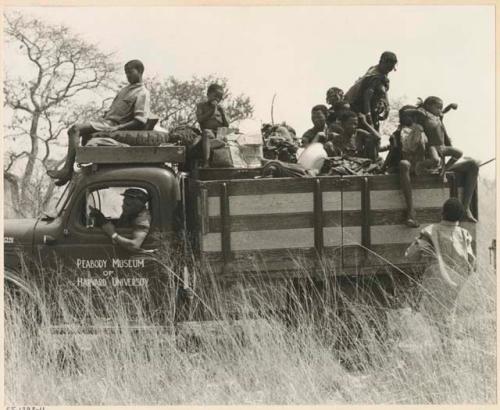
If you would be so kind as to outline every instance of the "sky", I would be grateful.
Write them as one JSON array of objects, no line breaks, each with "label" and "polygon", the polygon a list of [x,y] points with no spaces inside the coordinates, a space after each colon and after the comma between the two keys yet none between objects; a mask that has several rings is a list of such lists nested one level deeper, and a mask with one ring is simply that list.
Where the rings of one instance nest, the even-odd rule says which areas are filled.
[{"label": "sky", "polygon": [[[445,115],[445,123],[454,144],[469,156],[485,161],[495,156],[495,75],[494,6],[282,6],[274,7],[27,7],[16,9],[54,23],[63,23],[106,52],[115,52],[116,61],[123,63],[138,57],[146,66],[145,76],[166,77],[172,75],[181,79],[211,74],[227,77],[232,94],[246,93],[255,105],[254,119],[241,124],[241,130],[249,132],[258,131],[261,123],[270,121],[271,101],[275,93],[274,118],[276,122],[286,121],[301,134],[310,127],[310,109],[313,105],[325,103],[326,90],[333,85],[346,90],[371,66],[376,64],[381,53],[386,50],[396,52],[399,62],[396,72],[390,74],[389,98],[415,104],[417,97],[437,95],[447,103],[458,103],[458,110]],[[7,72],[20,69],[15,50],[6,48],[4,67]],[[482,169],[482,173],[494,177],[494,166],[488,165]]]}]

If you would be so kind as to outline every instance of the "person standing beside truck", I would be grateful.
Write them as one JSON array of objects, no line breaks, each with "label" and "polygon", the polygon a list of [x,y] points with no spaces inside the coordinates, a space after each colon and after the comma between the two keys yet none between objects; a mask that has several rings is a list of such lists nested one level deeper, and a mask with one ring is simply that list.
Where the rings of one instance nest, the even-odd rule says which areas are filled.
[{"label": "person standing beside truck", "polygon": [[91,134],[100,131],[111,132],[123,130],[140,130],[144,129],[150,110],[150,96],[142,81],[144,66],[142,62],[138,60],[131,60],[125,64],[124,69],[129,84],[118,92],[109,109],[102,118],[84,123],[78,123],[73,125],[68,131],[68,149],[66,159],[63,167],[59,170],[47,170],[49,177],[58,180],[54,183],[59,186],[66,184],[71,179],[76,155],[76,148],[78,147],[81,137],[84,145]]},{"label": "person standing beside truck", "polygon": [[196,117],[202,133],[202,142],[201,140],[203,166],[208,167],[209,164],[211,148],[216,148],[212,142],[216,140],[217,136],[217,130],[220,128],[229,126],[224,110],[220,105],[220,103],[224,97],[224,91],[221,85],[214,83],[209,85],[207,92],[207,100],[198,104],[196,108]]},{"label": "person standing beside truck", "polygon": [[442,206],[442,219],[440,223],[432,224],[424,228],[415,240],[408,248],[405,253],[405,257],[409,259],[416,259],[427,257],[431,260],[422,278],[422,288],[423,294],[418,308],[430,323],[437,326],[443,348],[445,348],[451,334],[451,326],[456,307],[456,300],[461,289],[469,276],[476,268],[476,259],[472,247],[472,236],[467,230],[459,226],[459,222],[463,217],[465,210],[460,201],[455,198],[449,198]]},{"label": "person standing beside truck", "polygon": [[[147,192],[141,189],[135,188],[128,188],[123,193],[122,214],[115,225],[104,216],[101,211],[95,208],[91,208],[90,217],[94,218],[94,225],[100,228],[111,238],[112,242],[129,251],[135,253],[143,251],[141,247],[150,230],[151,220],[151,215],[146,205],[149,200],[149,196]],[[131,239],[117,233],[115,228],[126,228],[129,227],[133,229]]]}]

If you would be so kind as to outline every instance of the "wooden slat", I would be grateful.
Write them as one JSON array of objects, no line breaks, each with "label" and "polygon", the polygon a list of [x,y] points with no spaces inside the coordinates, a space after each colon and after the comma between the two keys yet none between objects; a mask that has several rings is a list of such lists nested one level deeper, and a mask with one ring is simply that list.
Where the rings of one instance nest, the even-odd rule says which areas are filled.
[{"label": "wooden slat", "polygon": [[353,247],[344,247],[344,262],[346,266],[354,266],[366,268],[372,266],[387,266],[389,262],[396,265],[405,264],[411,262],[404,258],[404,253],[409,244],[395,243],[381,245],[373,243],[369,251],[365,252],[359,247],[351,246]]},{"label": "wooden slat", "polygon": [[338,227],[331,227],[323,228],[323,234],[324,246],[341,246],[342,244],[342,229],[339,225]]},{"label": "wooden slat", "polygon": [[[230,218],[231,231],[235,232],[252,230],[257,231],[273,229],[287,229],[310,228],[314,227],[314,214],[311,212],[295,213],[243,215],[231,215]],[[341,211],[327,211],[322,213],[323,223],[323,228],[340,227],[342,223],[346,227],[357,227],[361,226],[361,211],[347,211],[342,213]],[[221,232],[221,220],[219,216],[209,217],[208,230],[205,232]],[[401,219],[404,214],[403,210],[388,210],[389,216],[386,219],[388,224],[392,219],[395,223],[402,223],[405,219]],[[385,211],[374,211],[380,213],[385,217]],[[376,224],[379,219],[375,219]]]},{"label": "wooden slat", "polygon": [[320,256],[323,252],[324,241],[323,238],[323,201],[322,192],[321,181],[318,177],[315,181],[314,190],[314,216],[314,244],[315,248]]},{"label": "wooden slat", "polygon": [[370,247],[371,242],[370,235],[370,188],[370,181],[366,176],[363,180],[362,193],[362,202],[361,213],[362,217],[361,232],[361,242],[364,247]]},{"label": "wooden slat", "polygon": [[228,192],[228,184],[224,182],[221,185],[220,204],[221,226],[221,233],[222,249],[224,261],[225,265],[230,260],[231,256],[231,245],[230,206]]},{"label": "wooden slat", "polygon": [[261,175],[262,168],[198,168],[198,178],[203,181],[231,180],[240,179],[251,179],[257,176]]},{"label": "wooden slat", "polygon": [[[407,217],[406,209],[384,209],[382,210],[372,210],[370,213],[370,221],[371,225],[396,225],[405,224]],[[416,211],[417,220],[422,224],[435,223],[441,221],[441,207],[437,207],[433,208],[417,208]]]},{"label": "wooden slat", "polygon": [[301,212],[313,212],[313,193],[312,190],[306,193],[286,194],[246,195],[248,196],[230,196],[231,215],[235,215],[292,213]]},{"label": "wooden slat", "polygon": [[[294,213],[292,214],[243,215],[232,215],[230,218],[231,232],[247,231],[257,231],[279,229],[287,229],[310,228],[314,228],[313,213]],[[221,232],[221,221],[220,217],[211,217],[209,224],[209,232]],[[338,218],[340,218],[340,212],[336,212]]]},{"label": "wooden slat", "polygon": [[[375,191],[380,190],[400,190],[400,178],[399,174],[393,174],[391,175],[378,175],[370,176],[371,189]],[[412,177],[411,182],[413,189],[440,189],[444,188],[448,189],[448,183],[444,184],[441,178],[437,175],[435,176],[426,176]]]},{"label": "wooden slat", "polygon": [[[230,270],[235,274],[246,272],[252,272],[257,275],[260,274],[267,274],[271,272],[282,272],[284,277],[305,276],[312,272],[314,264],[318,259],[316,251],[310,248],[298,248],[292,250],[286,249],[251,251],[237,251],[233,252],[233,260],[228,266]],[[325,255],[328,259],[327,266],[333,272],[341,270],[340,261],[340,248],[331,248],[325,248]],[[203,254],[215,272],[222,272],[222,256],[220,252],[211,252]]]},{"label": "wooden slat", "polygon": [[[231,232],[231,251],[246,250],[275,249],[309,247],[314,247],[314,228],[304,228],[291,230],[286,229],[282,230],[249,231],[243,232]],[[209,233],[202,236],[202,251],[207,252],[216,252],[221,251],[221,233]]]},{"label": "wooden slat", "polygon": [[348,191],[342,193],[342,210],[346,211],[353,210],[361,210],[361,192],[359,191],[354,191],[352,192]]},{"label": "wooden slat", "polygon": [[342,230],[343,242],[344,245],[357,244],[361,244],[361,227],[359,226],[348,227],[344,226]]},{"label": "wooden slat", "polygon": [[[232,196],[258,195],[265,194],[272,194],[311,193],[313,189],[314,178],[265,178],[263,179],[255,179],[237,180],[231,181],[231,188],[229,194]],[[218,182],[208,181],[204,183],[209,192],[209,196],[218,196],[218,191],[217,187]]]},{"label": "wooden slat", "polygon": [[[371,190],[371,209],[405,209],[406,207],[403,195],[400,190]],[[415,208],[430,208],[441,207],[449,196],[449,190],[444,188],[442,189],[413,189],[413,203]]]},{"label": "wooden slat", "polygon": [[221,243],[222,243],[221,237],[221,233],[209,233],[205,235],[202,235],[201,242],[201,248],[202,252],[220,252],[222,249]]},{"label": "wooden slat", "polygon": [[137,146],[131,147],[78,147],[76,154],[76,163],[92,163],[111,164],[124,163],[128,164],[139,163],[163,163],[167,162],[182,163],[185,161],[185,148],[181,146],[173,146],[152,147]]},{"label": "wooden slat", "polygon": [[418,235],[421,229],[423,229],[427,224],[423,224],[417,228],[411,228],[405,225],[380,225],[372,226],[371,230],[372,244],[403,243],[411,243]]},{"label": "wooden slat", "polygon": [[323,188],[323,196],[322,203],[323,211],[339,211],[343,208],[341,208],[342,204],[342,193],[339,191],[325,191]]}]

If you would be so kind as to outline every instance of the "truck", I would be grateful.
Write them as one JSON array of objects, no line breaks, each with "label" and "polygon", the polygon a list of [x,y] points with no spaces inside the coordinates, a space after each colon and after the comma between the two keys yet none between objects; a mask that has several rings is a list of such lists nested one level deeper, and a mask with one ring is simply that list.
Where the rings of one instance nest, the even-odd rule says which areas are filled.
[{"label": "truck", "polygon": [[[302,289],[305,301],[319,289],[331,296],[340,290],[345,295],[384,307],[401,306],[409,290],[418,290],[418,280],[425,266],[422,262],[410,262],[404,258],[405,249],[425,225],[439,221],[442,203],[449,197],[462,195],[463,183],[459,175],[448,173],[446,182],[439,176],[421,176],[413,182],[413,196],[421,227],[412,229],[405,225],[405,206],[397,175],[325,176],[298,178],[259,178],[260,168],[197,168],[187,175],[176,168],[185,160],[185,147],[167,144],[163,146],[107,147],[79,147],[77,153],[79,168],[59,199],[52,215],[43,215],[35,219],[6,220],[4,227],[5,287],[29,298],[42,288],[48,300],[64,300],[76,294],[80,297],[98,294],[127,299],[138,294],[154,325],[164,324],[167,319],[176,321],[218,319],[217,308],[211,298],[237,306],[239,299],[261,292],[254,300],[270,299],[277,312],[291,309],[289,288]],[[149,193],[148,208],[151,214],[151,229],[143,245],[144,252],[132,253],[114,244],[101,229],[93,225],[89,212],[92,206],[113,220],[119,218],[122,192],[129,188],[141,188]],[[51,326],[60,326],[81,316],[88,302],[74,303],[73,313],[55,313],[49,320]],[[195,298],[178,298],[181,289],[192,289]],[[236,320],[243,313],[237,309],[227,309]],[[475,225],[464,223],[466,227],[476,240]],[[473,211],[477,217],[477,192],[473,202]],[[200,290],[208,286],[218,292],[204,293]],[[130,229],[119,228],[118,232],[126,236]]]}]

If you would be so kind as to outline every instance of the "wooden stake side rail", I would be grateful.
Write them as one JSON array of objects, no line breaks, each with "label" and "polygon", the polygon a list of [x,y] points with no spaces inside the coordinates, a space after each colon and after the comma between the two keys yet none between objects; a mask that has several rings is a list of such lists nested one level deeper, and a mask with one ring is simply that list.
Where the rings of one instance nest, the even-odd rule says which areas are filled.
[{"label": "wooden stake side rail", "polygon": [[[194,180],[193,199],[198,205],[198,226],[203,228],[199,233],[199,253],[204,260],[210,263],[215,272],[226,276],[240,272],[289,272],[295,275],[307,268],[320,274],[327,269],[332,275],[340,275],[349,272],[366,273],[370,271],[379,271],[385,266],[409,266],[404,257],[404,250],[424,226],[440,221],[442,204],[449,196],[460,196],[463,191],[463,180],[451,173],[447,183],[443,183],[439,176],[421,177],[413,181],[413,197],[418,219],[421,224],[420,228],[410,228],[405,225],[406,209],[399,183],[399,177],[394,175],[302,178]],[[475,239],[475,224],[463,224],[471,233]],[[218,170],[219,176],[224,176],[224,171]]]},{"label": "wooden stake side rail", "polygon": [[155,146],[111,147],[78,147],[76,153],[76,162],[82,164],[88,163],[99,164],[129,164],[162,163],[181,163],[185,162],[185,147],[181,146],[169,145],[171,146]]}]

